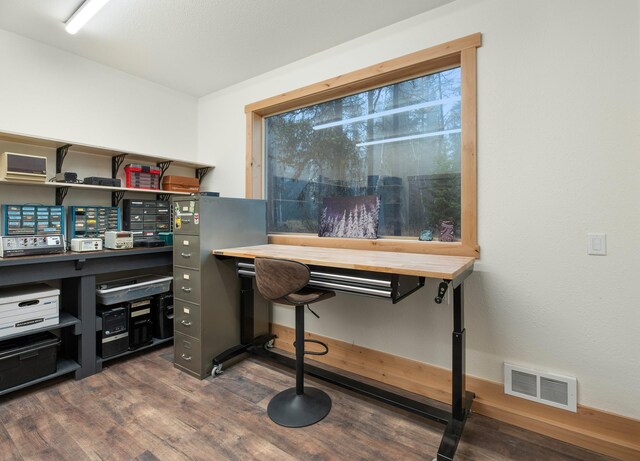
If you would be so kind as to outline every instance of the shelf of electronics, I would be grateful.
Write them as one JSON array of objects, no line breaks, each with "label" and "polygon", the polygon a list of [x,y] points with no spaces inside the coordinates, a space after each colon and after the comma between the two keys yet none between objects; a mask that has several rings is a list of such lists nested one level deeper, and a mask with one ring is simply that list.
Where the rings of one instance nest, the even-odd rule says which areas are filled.
[{"label": "shelf of electronics", "polygon": [[[132,152],[120,152],[93,146],[69,143],[64,141],[34,137],[4,132],[0,132],[0,142],[4,141],[21,144],[55,149],[54,167],[56,176],[69,174],[74,181],[66,182],[40,181],[51,176],[51,165],[47,165],[47,160],[43,155],[7,151],[2,158],[0,169],[5,173],[0,181],[0,185],[7,185],[54,188],[56,193],[55,204],[61,206],[68,191],[74,189],[110,191],[112,196],[112,205],[117,207],[127,192],[153,194],[162,200],[168,200],[171,195],[189,195],[191,192],[165,190],[152,188],[159,186],[165,173],[171,165],[193,169],[195,178],[200,182],[215,165],[145,155]],[[90,184],[75,182],[75,173],[67,171],[62,167],[68,152],[81,155],[85,154],[111,157],[111,174],[104,172],[103,178],[97,177],[98,183]],[[143,166],[135,165],[141,172],[133,173],[136,179],[132,182],[140,181],[142,188],[116,186],[111,183],[111,178],[116,178],[125,159],[130,163],[140,160]],[[33,164],[33,172],[26,170],[20,158],[28,156]],[[154,168],[159,177],[146,178],[144,168]],[[6,166],[9,156],[11,156],[14,170]],[[110,179],[103,186],[101,179]],[[153,162],[155,166],[143,165]]]}]

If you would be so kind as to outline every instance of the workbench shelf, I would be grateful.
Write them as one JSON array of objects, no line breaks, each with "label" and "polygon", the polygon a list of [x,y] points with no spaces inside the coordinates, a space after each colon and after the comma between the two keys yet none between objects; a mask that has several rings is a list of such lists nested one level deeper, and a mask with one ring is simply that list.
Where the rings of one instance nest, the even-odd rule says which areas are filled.
[{"label": "workbench shelf", "polygon": [[[97,356],[97,331],[101,331],[101,326],[96,321],[96,290],[97,278],[117,272],[140,271],[151,271],[172,266],[173,256],[173,246],[154,248],[136,248],[128,250],[106,250],[89,253],[67,253],[55,255],[31,256],[0,259],[0,287],[26,284],[36,282],[47,282],[60,285],[60,302],[59,323],[57,324],[1,338],[3,340],[45,331],[54,331],[60,336],[61,344],[58,352],[57,369],[55,373],[0,391],[2,395],[60,376],[72,373],[77,380],[101,371],[103,360]],[[152,344],[124,354],[122,356],[165,343],[169,343],[174,338],[154,339]]]},{"label": "workbench shelf", "polygon": [[97,366],[98,371],[100,371],[103,363],[108,362],[112,360],[117,359],[149,349],[162,344],[166,344],[173,343],[173,336],[161,339],[157,338],[153,338],[152,343],[138,348],[133,350],[129,350],[125,352],[107,358],[103,358],[98,356],[96,360]]},{"label": "workbench shelf", "polygon": [[63,357],[58,357],[57,362],[57,369],[55,373],[44,376],[10,388],[0,391],[0,396],[32,386],[37,384],[43,382],[71,373],[80,369],[80,364],[74,360]]},{"label": "workbench shelf", "polygon": [[74,335],[79,335],[81,330],[81,323],[79,319],[72,315],[68,313],[61,310],[59,316],[59,320],[58,324],[48,326],[30,330],[23,332],[17,333],[10,335],[1,337],[0,341],[4,341],[10,339],[27,335],[39,333],[40,332],[51,331],[72,326],[74,326]]}]

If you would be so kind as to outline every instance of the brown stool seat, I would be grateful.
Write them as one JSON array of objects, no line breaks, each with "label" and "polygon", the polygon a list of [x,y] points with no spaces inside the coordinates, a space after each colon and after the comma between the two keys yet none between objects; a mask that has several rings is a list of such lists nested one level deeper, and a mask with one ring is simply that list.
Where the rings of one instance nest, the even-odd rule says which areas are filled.
[{"label": "brown stool seat", "polygon": [[262,296],[271,301],[282,304],[295,306],[296,322],[295,332],[296,340],[294,344],[296,351],[296,387],[284,390],[272,398],[268,405],[267,412],[270,418],[279,425],[290,427],[302,427],[314,424],[322,419],[329,413],[331,406],[331,398],[323,391],[316,388],[304,386],[304,342],[312,342],[319,343],[325,347],[325,352],[307,352],[308,354],[323,355],[328,352],[328,347],[317,340],[304,340],[304,306],[335,296],[335,292],[326,290],[307,287],[310,277],[310,270],[308,266],[296,261],[257,257],[254,261],[257,287]]},{"label": "brown stool seat", "polygon": [[275,302],[292,305],[309,304],[328,299],[335,296],[335,292],[306,287],[296,292],[274,301]]}]

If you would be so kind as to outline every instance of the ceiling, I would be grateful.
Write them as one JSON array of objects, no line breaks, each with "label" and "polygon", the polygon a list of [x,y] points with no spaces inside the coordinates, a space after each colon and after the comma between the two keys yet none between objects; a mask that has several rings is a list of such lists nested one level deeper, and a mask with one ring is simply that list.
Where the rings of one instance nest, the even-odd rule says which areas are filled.
[{"label": "ceiling", "polygon": [[76,36],[64,32],[64,24],[83,0],[0,0],[0,28],[47,44],[187,94],[199,97],[279,67],[394,23],[453,1],[449,0],[111,0]]}]

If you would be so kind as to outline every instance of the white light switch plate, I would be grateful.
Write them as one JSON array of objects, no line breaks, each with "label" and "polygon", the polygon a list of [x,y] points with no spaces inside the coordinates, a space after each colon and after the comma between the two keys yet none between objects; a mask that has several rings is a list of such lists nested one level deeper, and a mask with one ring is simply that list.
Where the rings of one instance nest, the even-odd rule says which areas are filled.
[{"label": "white light switch plate", "polygon": [[587,233],[587,255],[606,255],[606,233]]}]

